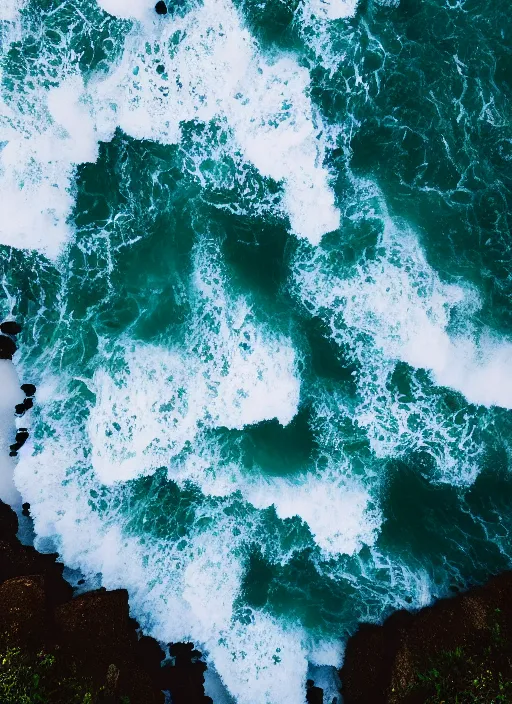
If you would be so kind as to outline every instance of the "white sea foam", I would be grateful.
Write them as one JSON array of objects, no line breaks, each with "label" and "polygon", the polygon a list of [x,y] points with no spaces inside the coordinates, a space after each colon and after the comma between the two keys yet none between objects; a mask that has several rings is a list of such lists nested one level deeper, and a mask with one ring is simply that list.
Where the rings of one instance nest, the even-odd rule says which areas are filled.
[{"label": "white sea foam", "polygon": [[48,91],[34,90],[28,106],[14,101],[0,103],[0,141],[6,141],[0,153],[0,243],[22,249],[36,249],[51,258],[56,258],[71,236],[72,228],[68,222],[74,203],[75,164],[95,161],[98,153],[98,139],[109,135],[99,135],[86,105],[82,78],[77,75],[67,75],[63,65],[61,85]]},{"label": "white sea foam", "polygon": [[306,5],[308,14],[317,16],[324,19],[331,20],[345,19],[354,15],[358,4],[358,0],[307,0]]},{"label": "white sea foam", "polygon": [[[39,59],[40,76],[32,78],[35,85],[22,99],[6,95],[0,105],[0,140],[6,143],[0,154],[0,242],[20,248],[36,249],[54,259],[71,236],[70,216],[74,202],[74,181],[77,164],[96,160],[99,141],[109,140],[118,126],[135,138],[179,143],[181,121],[224,121],[233,135],[230,148],[255,165],[262,175],[284,182],[284,202],[293,232],[316,244],[324,233],[339,227],[339,215],[323,163],[328,143],[320,115],[315,112],[308,96],[309,72],[288,56],[266,61],[229,0],[211,0],[172,21],[157,16],[146,0],[133,0],[130,4],[104,0],[102,6],[111,13],[140,19],[127,39],[123,57],[110,76],[93,78],[85,91],[78,73],[77,56],[71,51],[62,53],[58,88],[48,91],[37,85],[53,63],[43,54]],[[163,66],[165,73],[157,73],[157,65]]]},{"label": "white sea foam", "polygon": [[[203,4],[171,22],[153,18],[137,26],[127,40],[124,54],[119,66],[108,79],[99,81],[91,92],[98,107],[97,121],[117,124],[127,133],[137,138],[152,138],[164,143],[177,143],[180,139],[180,122],[196,120],[206,124],[212,120],[225,121],[235,137],[232,148],[239,150],[263,175],[284,183],[284,201],[294,233],[316,244],[324,233],[339,228],[339,215],[329,183],[329,174],[323,166],[326,144],[321,117],[313,108],[308,96],[309,72],[288,55],[268,62],[263,56],[229,0],[207,0]],[[158,64],[163,67],[160,74],[156,71]]]},{"label": "white sea foam", "polygon": [[92,444],[94,470],[104,483],[130,479],[168,464],[202,429],[219,427],[234,429],[275,417],[285,426],[297,412],[300,384],[296,369],[296,356],[291,342],[271,332],[255,320],[249,303],[242,297],[232,299],[225,290],[224,275],[214,258],[219,255],[214,249],[203,250],[203,244],[196,255],[194,309],[186,344],[171,351],[159,346],[129,343],[123,348],[121,364],[113,362],[111,371],[102,366],[98,368],[90,387],[97,395],[88,423],[88,434]]},{"label": "white sea foam", "polygon": [[155,12],[154,7],[156,3],[154,0],[97,0],[98,4],[103,10],[112,15],[121,18],[144,20],[148,21],[153,18]]},{"label": "white sea foam", "polygon": [[[240,704],[257,704],[281,701],[293,704],[304,701],[304,685],[307,667],[307,651],[301,643],[306,639],[302,629],[286,627],[258,610],[241,621],[233,614],[232,607],[239,589],[242,566],[237,552],[246,537],[242,526],[222,511],[209,512],[209,528],[201,530],[201,520],[196,522],[185,546],[145,536],[134,537],[123,530],[123,517],[109,512],[103,517],[91,509],[88,498],[95,485],[90,474],[83,474],[84,458],[79,434],[75,438],[61,425],[56,438],[46,441],[43,452],[21,459],[17,469],[17,482],[32,508],[39,542],[52,539],[67,565],[84,571],[86,575],[102,574],[102,583],[108,588],[126,587],[130,594],[130,604],[145,630],[165,642],[192,639],[207,651],[224,683]],[[245,529],[250,531],[252,523],[248,520]]]},{"label": "white sea foam", "polygon": [[[377,353],[376,361],[388,365],[388,377],[398,359],[414,367],[429,370],[435,383],[460,391],[471,403],[489,406],[497,405],[512,409],[512,380],[507,370],[512,360],[512,343],[495,339],[489,331],[468,336],[473,327],[469,313],[465,317],[466,329],[457,334],[449,332],[450,311],[467,307],[471,315],[478,306],[474,291],[457,285],[444,284],[428,263],[413,233],[396,228],[390,219],[386,218],[382,246],[386,253],[359,264],[350,276],[331,269],[328,262],[328,254],[319,249],[299,258],[296,269],[296,278],[304,301],[310,310],[324,316],[329,322],[334,339],[343,344],[352,345],[359,356],[367,358],[370,378],[373,352],[365,351],[361,335],[369,339]],[[343,320],[341,327],[336,320]]]},{"label": "white sea foam", "polygon": [[364,544],[371,545],[375,542],[381,520],[380,512],[372,508],[370,496],[361,484],[347,482],[343,480],[343,472],[333,476],[310,476],[301,483],[293,482],[280,479],[252,484],[246,481],[241,490],[244,496],[254,507],[262,509],[274,504],[278,517],[284,519],[299,516],[310,528],[313,538],[327,558],[341,554],[353,554],[359,551]]},{"label": "white sea foam", "polygon": [[0,5],[0,21],[15,21],[20,10],[25,4],[24,0],[2,0],[2,2]]}]

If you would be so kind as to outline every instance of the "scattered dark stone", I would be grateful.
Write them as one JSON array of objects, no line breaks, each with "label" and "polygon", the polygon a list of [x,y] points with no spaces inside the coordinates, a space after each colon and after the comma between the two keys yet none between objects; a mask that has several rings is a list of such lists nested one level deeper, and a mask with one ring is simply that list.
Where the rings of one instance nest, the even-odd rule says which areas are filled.
[{"label": "scattered dark stone", "polygon": [[16,404],[15,407],[15,414],[19,416],[22,416],[25,412],[26,409],[24,403],[20,403],[22,404]]},{"label": "scattered dark stone", "polygon": [[0,331],[7,335],[16,335],[20,333],[22,329],[20,325],[14,321],[6,321],[0,325]]},{"label": "scattered dark stone", "polygon": [[319,688],[314,685],[314,681],[309,679],[306,683],[306,698],[307,704],[323,704],[324,700],[323,693],[323,689]]},{"label": "scattered dark stone", "polygon": [[20,428],[16,433],[15,440],[15,444],[11,445],[10,448],[12,450],[18,450],[24,445],[26,441],[29,437],[29,432],[24,428]]},{"label": "scattered dark stone", "polygon": [[79,579],[77,583],[78,585],[82,585],[85,584],[85,579],[81,578],[83,579]]},{"label": "scattered dark stone", "polygon": [[21,390],[23,390],[26,396],[31,397],[35,395],[36,391],[36,386],[32,384],[28,383],[25,383],[20,386]]},{"label": "scattered dark stone", "polygon": [[12,457],[17,457],[17,451],[12,450],[9,452],[9,456]]},{"label": "scattered dark stone", "polygon": [[162,15],[166,15],[168,11],[166,3],[162,0],[158,0],[158,1],[155,6],[155,10],[157,14]]},{"label": "scattered dark stone", "polygon": [[9,337],[5,335],[0,335],[0,359],[6,359],[11,360],[17,348],[15,342]]},{"label": "scattered dark stone", "polygon": [[24,515],[26,517],[30,517],[30,503],[26,502],[22,504],[22,515]]}]

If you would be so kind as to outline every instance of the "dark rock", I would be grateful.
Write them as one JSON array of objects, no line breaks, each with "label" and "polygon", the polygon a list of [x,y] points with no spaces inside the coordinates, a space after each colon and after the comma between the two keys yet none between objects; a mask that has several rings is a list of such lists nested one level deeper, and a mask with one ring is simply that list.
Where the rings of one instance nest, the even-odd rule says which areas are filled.
[{"label": "dark rock", "polygon": [[169,645],[169,652],[175,664],[164,668],[164,676],[165,688],[170,690],[173,704],[212,704],[211,698],[206,696],[204,690],[204,672],[207,666],[201,659],[201,653],[195,649],[192,643],[178,643]]},{"label": "dark rock", "polygon": [[11,578],[0,585],[0,641],[4,647],[26,646],[33,647],[40,643],[45,633],[47,620],[46,597],[43,576],[28,576]]},{"label": "dark rock", "polygon": [[11,338],[4,335],[0,335],[0,359],[6,359],[11,360],[17,348],[15,342]]},{"label": "dark rock", "polygon": [[23,405],[25,409],[25,410],[29,410],[34,406],[32,398],[27,397],[27,398],[24,399]]},{"label": "dark rock", "polygon": [[22,504],[22,515],[26,517],[30,517],[30,504],[27,502],[26,502]]},{"label": "dark rock", "polygon": [[15,512],[6,504],[0,501],[0,540],[5,542],[16,541],[17,539],[17,532],[19,527],[18,518]]},{"label": "dark rock", "polygon": [[168,11],[166,3],[162,0],[158,0],[158,1],[155,6],[155,10],[157,14],[162,15],[166,15]]},{"label": "dark rock", "polygon": [[28,383],[24,383],[26,384],[22,384],[20,388],[24,392],[26,396],[31,397],[35,395],[36,391],[36,386],[32,384]]},{"label": "dark rock", "polygon": [[26,411],[24,403],[20,403],[22,404],[16,404],[15,407],[15,414],[19,416],[22,416],[25,412]]},{"label": "dark rock", "polygon": [[5,581],[20,576],[39,575],[43,577],[50,605],[57,605],[70,599],[72,595],[72,588],[62,575],[64,567],[61,563],[56,562],[56,555],[38,553],[32,546],[24,546],[17,540],[18,520],[15,512],[7,505],[0,501],[0,584]]},{"label": "dark rock", "polygon": [[16,441],[17,449],[21,448],[29,437],[29,432],[25,429],[19,429],[16,433],[15,439]]},{"label": "dark rock", "polygon": [[122,590],[110,591],[99,590],[83,594],[55,609],[55,621],[60,641],[81,672],[99,683],[110,678],[110,687],[115,672],[115,691],[121,696],[129,696],[131,702],[140,702],[146,704],[162,704],[164,699],[160,689],[155,686],[143,663],[137,660],[137,638],[136,625],[129,615],[127,591]]},{"label": "dark rock", "polygon": [[136,648],[138,657],[145,667],[148,672],[150,672],[153,677],[161,677],[161,667],[160,665],[165,656],[164,652],[156,640],[147,636],[143,636],[138,640]]},{"label": "dark rock", "polygon": [[[501,677],[506,682],[512,678],[512,571],[490,579],[485,585],[437,602],[413,614],[405,611],[396,612],[381,626],[363,624],[348,643],[341,673],[344,704],[422,704],[436,695],[435,690],[428,692],[420,675],[442,667],[438,664],[440,654],[451,654],[452,660],[447,661],[449,675],[444,685],[452,689],[446,700],[455,701],[458,686],[459,701],[479,701],[466,692],[467,687],[478,681],[472,674],[472,668],[485,667],[488,688]],[[463,653],[459,662],[455,657],[455,653]]]},{"label": "dark rock", "polygon": [[20,325],[14,321],[4,321],[0,326],[0,331],[7,335],[16,335],[20,333],[22,329]]},{"label": "dark rock", "polygon": [[315,686],[313,680],[307,680],[306,685],[306,698],[307,704],[323,704],[324,699],[323,694],[323,689]]}]

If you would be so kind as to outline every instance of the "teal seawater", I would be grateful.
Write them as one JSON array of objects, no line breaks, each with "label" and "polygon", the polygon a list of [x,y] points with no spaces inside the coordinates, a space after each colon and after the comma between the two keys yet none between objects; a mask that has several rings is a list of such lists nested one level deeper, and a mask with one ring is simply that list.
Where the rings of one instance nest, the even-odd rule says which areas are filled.
[{"label": "teal seawater", "polygon": [[510,230],[512,198],[512,16],[505,0],[363,0],[356,6],[273,0],[178,4],[164,19],[155,17],[150,3],[132,3],[134,17],[118,2],[30,0],[1,15],[0,226],[3,313],[23,323],[18,366],[38,387],[37,403],[28,420],[31,436],[14,474],[19,490],[31,504],[40,544],[57,548],[66,563],[107,586],[129,588],[132,610],[145,630],[166,641],[193,638],[234,699],[242,704],[301,703],[308,671],[328,688],[328,667],[340,664],[343,644],[359,622],[380,620],[395,608],[414,608],[511,566],[512,251]]}]

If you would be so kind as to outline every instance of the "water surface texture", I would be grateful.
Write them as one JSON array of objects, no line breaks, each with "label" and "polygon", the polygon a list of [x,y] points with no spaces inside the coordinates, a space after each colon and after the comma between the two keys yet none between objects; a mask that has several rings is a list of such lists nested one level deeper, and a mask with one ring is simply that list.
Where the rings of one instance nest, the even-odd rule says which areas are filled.
[{"label": "water surface texture", "polygon": [[511,188],[512,184],[512,16],[508,0],[294,0],[182,0],[158,17],[150,0],[2,0],[0,10],[0,221],[1,313],[24,324],[16,363],[21,377],[38,385],[35,408],[20,422],[32,432],[15,470],[16,486],[31,505],[40,548],[59,551],[65,564],[86,573],[89,583],[129,589],[131,609],[145,630],[164,642],[193,640],[237,704],[303,704],[308,675],[335,696],[332,667],[340,664],[347,637],[361,621],[378,621],[396,608],[415,608],[511,566],[512,290]]}]

